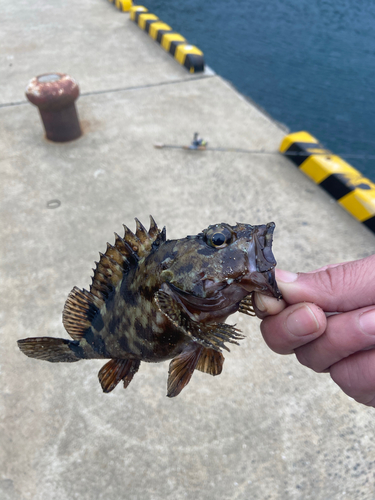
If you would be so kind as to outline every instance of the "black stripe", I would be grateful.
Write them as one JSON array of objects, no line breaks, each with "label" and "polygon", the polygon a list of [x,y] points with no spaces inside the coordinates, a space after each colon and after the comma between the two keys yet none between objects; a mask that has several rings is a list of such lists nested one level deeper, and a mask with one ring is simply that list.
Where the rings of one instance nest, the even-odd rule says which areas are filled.
[{"label": "black stripe", "polygon": [[99,312],[92,321],[92,325],[95,329],[96,331],[100,332],[104,327],[104,323],[103,318],[100,312]]},{"label": "black stripe", "polygon": [[193,67],[194,68],[194,72],[199,72],[204,71],[204,60],[203,56],[196,54],[187,54],[185,59],[184,66],[189,69]]},{"label": "black stripe", "polygon": [[148,13],[148,11],[146,11],[140,10],[136,12],[134,22],[136,22],[138,25],[139,16],[142,14]]},{"label": "black stripe", "polygon": [[131,351],[129,347],[128,340],[126,334],[124,334],[118,338],[118,342],[121,348],[122,349],[127,352],[130,353]]},{"label": "black stripe", "polygon": [[[283,154],[288,157],[292,161],[299,167],[307,158],[313,154],[315,154],[306,150],[313,148],[316,149],[320,149],[324,152],[324,149],[322,145],[318,143],[300,142],[294,142]],[[293,154],[288,155],[288,153],[297,153]],[[328,150],[326,154],[329,154]],[[303,154],[296,154],[301,153]]]},{"label": "black stripe", "polygon": [[87,318],[91,321],[94,319],[99,312],[100,311],[98,307],[92,302],[90,302],[88,303],[87,314]]},{"label": "black stripe", "polygon": [[89,328],[86,333],[84,337],[85,339],[90,345],[94,351],[104,356],[107,354],[106,351],[105,342],[103,338],[100,334],[94,334],[91,328]]},{"label": "black stripe", "polygon": [[375,233],[375,216],[372,216],[372,217],[362,222],[362,223],[372,231]]},{"label": "black stripe", "polygon": [[160,29],[162,30],[158,30],[157,35],[156,41],[160,44],[161,44],[163,35],[166,33],[172,33],[172,30]]},{"label": "black stripe", "polygon": [[170,45],[169,51],[172,55],[173,57],[175,54],[175,52],[178,45],[184,44],[188,43],[185,41],[172,41]]},{"label": "black stripe", "polygon": [[157,22],[159,22],[159,19],[150,19],[146,21],[144,30],[148,33],[149,33],[149,29],[151,24]]},{"label": "black stripe", "polygon": [[78,341],[65,341],[70,349],[77,357],[78,358],[83,358],[85,357],[84,352]]},{"label": "black stripe", "polygon": [[342,174],[331,174],[323,181],[319,185],[335,198],[337,200],[341,199],[344,196],[353,191],[354,191],[355,187],[350,185]]}]

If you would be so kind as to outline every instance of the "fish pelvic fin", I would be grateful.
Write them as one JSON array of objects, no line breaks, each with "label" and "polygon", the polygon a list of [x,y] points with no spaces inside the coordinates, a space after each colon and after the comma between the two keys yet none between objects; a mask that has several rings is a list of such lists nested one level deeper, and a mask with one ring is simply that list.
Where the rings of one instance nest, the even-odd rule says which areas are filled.
[{"label": "fish pelvic fin", "polygon": [[98,373],[99,381],[104,393],[109,393],[114,389],[121,380],[123,380],[124,388],[125,390],[127,388],[136,372],[138,371],[140,364],[140,360],[118,359],[112,359],[104,365]]},{"label": "fish pelvic fin", "polygon": [[100,253],[100,258],[96,265],[90,288],[90,292],[100,300],[105,301],[111,293],[124,278],[130,269],[138,265],[138,261],[150,253],[154,245],[157,245],[166,240],[165,230],[160,231],[154,219],[150,215],[150,227],[148,232],[138,219],[136,219],[136,232],[134,233],[124,224],[124,236],[122,237],[115,233],[115,245],[107,244],[107,248],[104,254]]},{"label": "fish pelvic fin", "polygon": [[253,293],[249,294],[251,295],[248,295],[242,299],[239,305],[239,312],[251,316],[256,316],[255,311],[253,305]]},{"label": "fish pelvic fin", "polygon": [[22,339],[17,341],[19,349],[28,357],[52,362],[75,362],[81,360],[80,352],[77,341],[71,341],[66,339],[46,337],[37,337],[33,338]]},{"label": "fish pelvic fin", "polygon": [[229,348],[225,344],[225,342],[236,344],[238,345],[238,340],[245,338],[234,325],[228,325],[224,323],[213,323],[207,324],[194,321],[177,301],[169,294],[159,289],[155,296],[155,300],[158,307],[161,312],[166,315],[173,324],[180,329],[195,342],[197,342],[206,348],[210,348],[219,351],[222,349],[229,351]]},{"label": "fish pelvic fin", "polygon": [[182,352],[172,360],[169,366],[169,373],[167,387],[167,396],[171,398],[177,396],[189,382],[196,367],[200,357],[203,348],[199,345],[188,345]]},{"label": "fish pelvic fin", "polygon": [[221,374],[223,366],[224,361],[224,357],[221,352],[213,349],[207,348],[202,348],[200,356],[196,368],[198,370],[211,375],[214,376]]}]

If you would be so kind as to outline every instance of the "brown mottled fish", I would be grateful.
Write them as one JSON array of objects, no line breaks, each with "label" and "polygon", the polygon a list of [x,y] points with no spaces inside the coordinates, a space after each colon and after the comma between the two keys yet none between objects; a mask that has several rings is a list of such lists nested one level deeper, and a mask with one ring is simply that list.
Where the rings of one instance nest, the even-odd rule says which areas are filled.
[{"label": "brown mottled fish", "polygon": [[234,226],[223,223],[210,226],[197,235],[177,240],[166,240],[165,227],[161,232],[152,217],[148,232],[136,218],[136,234],[126,227],[123,239],[116,233],[115,246],[108,244],[105,254],[100,254],[89,291],[73,288],[68,297],[63,312],[63,325],[73,340],[46,337],[26,338],[18,341],[19,348],[27,356],[52,362],[74,362],[83,359],[103,358],[110,360],[99,370],[99,380],[104,392],[111,392],[122,379],[126,389],[142,362],[159,362],[170,359],[167,396],[174,397],[187,385],[195,369],[214,375],[221,374],[224,359],[221,350],[228,349],[224,342],[236,344],[243,337],[235,327],[224,323],[227,317],[237,311],[253,315],[251,296],[254,291],[280,298],[274,271],[276,262],[272,253],[273,223],[255,226],[238,223]]}]

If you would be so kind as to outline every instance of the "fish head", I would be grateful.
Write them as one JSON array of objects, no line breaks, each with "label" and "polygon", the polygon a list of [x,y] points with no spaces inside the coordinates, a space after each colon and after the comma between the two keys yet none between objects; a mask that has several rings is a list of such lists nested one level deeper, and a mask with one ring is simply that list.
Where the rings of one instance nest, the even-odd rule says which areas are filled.
[{"label": "fish head", "polygon": [[196,236],[189,236],[182,240],[178,240],[175,247],[175,256],[164,276],[167,276],[168,287],[189,312],[202,319],[202,313],[206,312],[207,321],[222,321],[229,315],[237,310],[240,302],[244,297],[255,291],[281,299],[281,294],[277,286],[275,275],[276,261],[272,252],[273,233],[276,225],[271,222],[264,225],[253,225],[238,223],[234,226],[224,223],[212,225]]},{"label": "fish head", "polygon": [[[255,291],[278,298],[282,296],[278,289],[275,277],[275,271],[276,261],[272,251],[273,236],[275,224],[271,222],[264,225],[253,225],[238,223],[234,227],[227,224],[218,224],[208,227],[203,233],[202,243],[211,249],[211,261],[206,270],[206,274],[211,274],[215,283],[224,283],[228,286],[234,284],[244,290],[248,294]],[[210,283],[205,282],[205,290],[210,289]]]}]

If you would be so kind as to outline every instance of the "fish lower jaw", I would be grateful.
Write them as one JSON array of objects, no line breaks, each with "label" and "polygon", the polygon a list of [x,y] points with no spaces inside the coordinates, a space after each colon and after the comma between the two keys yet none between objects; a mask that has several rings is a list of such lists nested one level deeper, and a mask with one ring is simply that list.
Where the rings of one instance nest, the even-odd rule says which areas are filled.
[{"label": "fish lower jaw", "polygon": [[266,295],[278,297],[279,293],[276,284],[274,266],[268,271],[263,273],[258,271],[250,272],[240,280],[239,285],[249,293],[253,292],[257,292],[262,293]]}]

